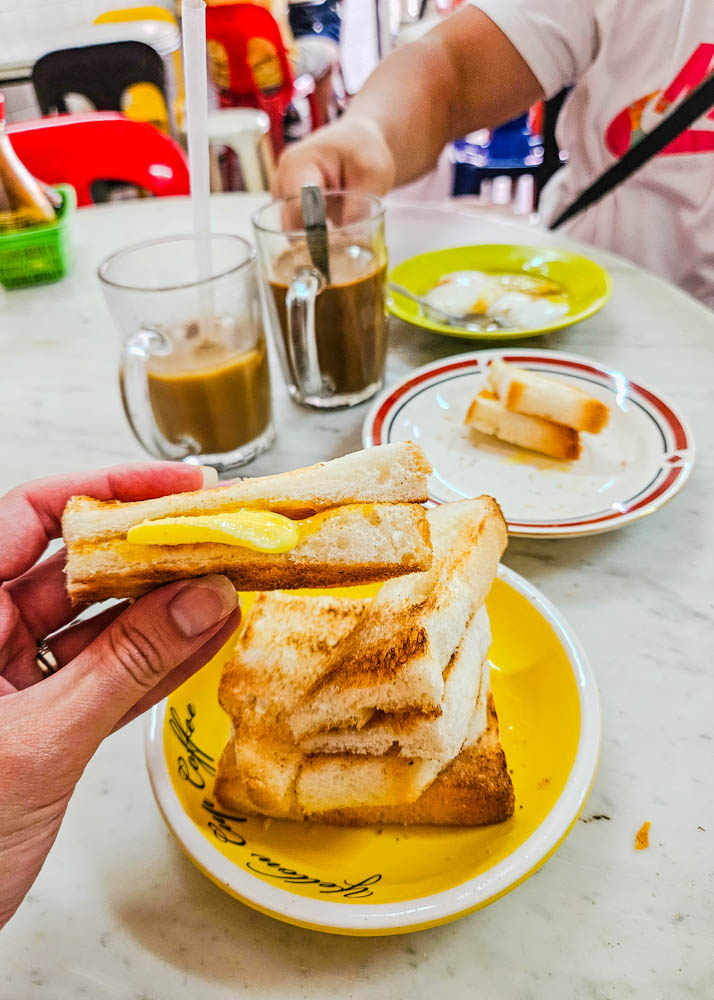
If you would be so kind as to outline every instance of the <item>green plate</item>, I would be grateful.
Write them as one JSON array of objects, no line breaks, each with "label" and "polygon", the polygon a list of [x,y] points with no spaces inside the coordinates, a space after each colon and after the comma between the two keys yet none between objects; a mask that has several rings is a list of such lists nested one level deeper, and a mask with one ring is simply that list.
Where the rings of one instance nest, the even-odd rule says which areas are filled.
[{"label": "green plate", "polygon": [[484,244],[439,250],[418,255],[399,264],[391,272],[389,279],[422,296],[436,285],[444,275],[460,270],[476,270],[492,273],[522,273],[547,278],[557,282],[563,287],[569,306],[568,313],[542,327],[477,332],[436,322],[423,314],[419,305],[391,291],[388,306],[392,314],[409,323],[449,336],[473,339],[505,340],[540,335],[574,324],[597,312],[611,296],[611,283],[608,273],[591,259],[568,251],[534,246],[498,244]]}]

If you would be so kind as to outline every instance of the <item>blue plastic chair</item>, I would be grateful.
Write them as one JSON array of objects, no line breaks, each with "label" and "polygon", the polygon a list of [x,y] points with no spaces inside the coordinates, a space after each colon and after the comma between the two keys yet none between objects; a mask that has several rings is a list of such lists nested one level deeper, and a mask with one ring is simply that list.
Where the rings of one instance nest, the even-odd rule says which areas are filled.
[{"label": "blue plastic chair", "polygon": [[536,175],[543,161],[543,141],[541,136],[531,134],[528,122],[529,115],[525,114],[493,130],[482,143],[470,138],[457,140],[452,144],[453,180],[452,195],[479,195],[483,181],[505,176],[511,178],[514,186],[518,179],[525,175]]}]

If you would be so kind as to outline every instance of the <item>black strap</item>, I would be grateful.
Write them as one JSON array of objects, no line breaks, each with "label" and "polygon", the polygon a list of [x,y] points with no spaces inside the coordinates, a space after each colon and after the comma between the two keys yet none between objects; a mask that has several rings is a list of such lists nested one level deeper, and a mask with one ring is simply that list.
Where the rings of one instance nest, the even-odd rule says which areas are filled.
[{"label": "black strap", "polygon": [[684,131],[699,117],[714,105],[714,74],[709,77],[683,101],[678,106],[675,111],[661,122],[590,185],[549,225],[548,229],[555,229],[599,200],[636,171]]}]

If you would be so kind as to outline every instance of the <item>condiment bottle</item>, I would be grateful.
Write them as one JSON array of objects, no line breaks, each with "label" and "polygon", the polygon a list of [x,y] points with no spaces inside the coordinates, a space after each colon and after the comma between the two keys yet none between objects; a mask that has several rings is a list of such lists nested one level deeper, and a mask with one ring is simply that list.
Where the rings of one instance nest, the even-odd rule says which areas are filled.
[{"label": "condiment bottle", "polygon": [[5,125],[5,107],[4,96],[0,92],[0,233],[18,230],[55,221],[56,216],[52,204],[40,185],[18,158],[10,142]]}]

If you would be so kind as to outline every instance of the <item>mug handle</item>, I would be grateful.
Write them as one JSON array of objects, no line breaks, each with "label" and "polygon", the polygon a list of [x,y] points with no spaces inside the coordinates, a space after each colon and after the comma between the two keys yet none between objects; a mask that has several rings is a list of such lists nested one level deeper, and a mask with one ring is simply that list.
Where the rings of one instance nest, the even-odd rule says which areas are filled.
[{"label": "mug handle", "polygon": [[122,349],[120,365],[120,391],[125,414],[133,434],[146,451],[161,458],[182,459],[194,453],[190,446],[178,446],[164,437],[154,419],[148,388],[147,364],[152,356],[170,354],[172,349],[169,339],[157,329],[143,328],[126,340]]},{"label": "mug handle", "polygon": [[320,370],[315,327],[315,301],[317,296],[325,287],[324,277],[316,270],[305,267],[295,273],[286,295],[287,331],[287,354],[295,383],[303,396],[331,396],[334,392],[334,385]]}]

